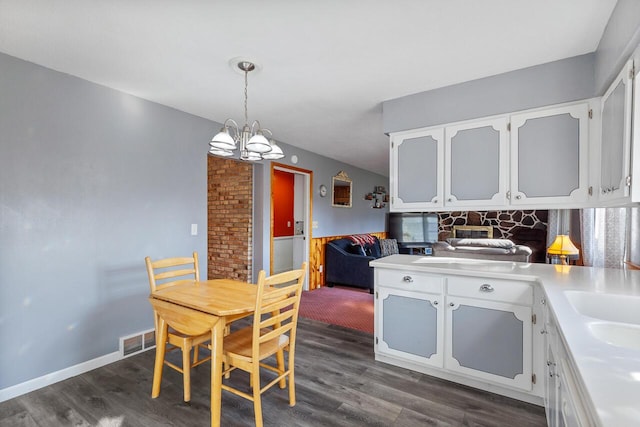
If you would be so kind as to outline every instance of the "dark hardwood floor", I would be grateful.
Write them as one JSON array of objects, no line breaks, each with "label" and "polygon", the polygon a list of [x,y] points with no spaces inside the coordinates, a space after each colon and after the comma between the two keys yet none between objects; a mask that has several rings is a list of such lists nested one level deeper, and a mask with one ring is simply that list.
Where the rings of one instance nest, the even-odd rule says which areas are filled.
[{"label": "dark hardwood floor", "polygon": [[[374,361],[373,337],[368,334],[306,319],[300,318],[296,360],[296,406],[289,408],[287,391],[275,387],[263,394],[263,413],[265,426],[520,426],[547,426],[543,408]],[[122,426],[210,426],[209,401],[209,366],[205,363],[192,371],[192,400],[189,406],[182,402],[182,376],[174,371],[165,367],[161,395],[156,399],[150,398],[154,350],[140,354],[16,398],[0,404],[0,427],[41,426],[96,426],[103,417],[124,417]],[[252,402],[223,391],[222,406],[222,426],[249,426],[254,424]],[[241,372],[234,372],[230,381],[248,384],[248,376]]]}]

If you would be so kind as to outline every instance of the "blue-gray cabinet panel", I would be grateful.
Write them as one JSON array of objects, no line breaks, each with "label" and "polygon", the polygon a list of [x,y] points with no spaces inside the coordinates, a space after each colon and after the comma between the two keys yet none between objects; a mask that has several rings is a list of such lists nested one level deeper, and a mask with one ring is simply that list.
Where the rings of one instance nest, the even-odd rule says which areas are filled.
[{"label": "blue-gray cabinet panel", "polygon": [[424,202],[430,202],[437,194],[438,149],[438,142],[433,136],[424,136],[403,140],[398,149],[398,168],[397,172],[398,186],[398,192],[397,196],[405,203]]},{"label": "blue-gray cabinet panel", "polygon": [[427,358],[437,353],[437,311],[428,300],[390,294],[382,302],[384,315],[383,324],[382,339],[391,349]]},{"label": "blue-gray cabinet panel", "polygon": [[524,372],[523,365],[523,322],[515,317],[513,312],[466,305],[461,305],[453,311],[451,328],[452,338],[452,356],[464,367],[512,379]]},{"label": "blue-gray cabinet panel", "polygon": [[568,196],[580,186],[580,120],[568,113],[528,119],[517,131],[518,135],[518,191],[524,193],[528,198],[539,197]]}]

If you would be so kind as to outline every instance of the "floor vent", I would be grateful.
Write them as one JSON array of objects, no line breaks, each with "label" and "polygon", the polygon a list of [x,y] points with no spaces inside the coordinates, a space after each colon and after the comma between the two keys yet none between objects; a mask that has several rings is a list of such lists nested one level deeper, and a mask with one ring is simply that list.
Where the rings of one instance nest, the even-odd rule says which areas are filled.
[{"label": "floor vent", "polygon": [[120,338],[120,342],[119,346],[121,357],[128,357],[139,353],[155,347],[155,329],[144,331]]}]

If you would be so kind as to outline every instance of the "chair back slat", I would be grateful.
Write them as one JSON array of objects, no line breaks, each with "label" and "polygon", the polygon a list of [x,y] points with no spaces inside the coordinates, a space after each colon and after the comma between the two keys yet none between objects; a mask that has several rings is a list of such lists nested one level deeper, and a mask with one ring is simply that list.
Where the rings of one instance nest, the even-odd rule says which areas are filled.
[{"label": "chair back slat", "polygon": [[153,261],[148,257],[145,258],[151,293],[155,292],[158,290],[179,284],[201,280],[200,279],[198,257],[197,252],[193,252],[193,257],[178,257],[162,259]]}]

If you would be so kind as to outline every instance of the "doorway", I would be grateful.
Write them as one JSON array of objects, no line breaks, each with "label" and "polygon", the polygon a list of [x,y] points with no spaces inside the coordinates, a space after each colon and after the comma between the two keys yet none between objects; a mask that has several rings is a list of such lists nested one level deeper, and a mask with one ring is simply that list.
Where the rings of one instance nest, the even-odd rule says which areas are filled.
[{"label": "doorway", "polygon": [[[298,268],[305,261],[309,267],[309,260],[311,237],[311,193],[312,171],[273,162],[271,166],[270,253],[270,274],[276,274],[280,272]],[[309,275],[307,270],[304,283],[304,290],[309,290]]]}]

